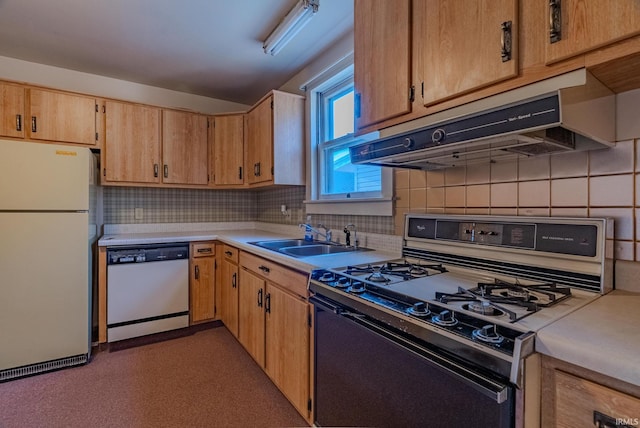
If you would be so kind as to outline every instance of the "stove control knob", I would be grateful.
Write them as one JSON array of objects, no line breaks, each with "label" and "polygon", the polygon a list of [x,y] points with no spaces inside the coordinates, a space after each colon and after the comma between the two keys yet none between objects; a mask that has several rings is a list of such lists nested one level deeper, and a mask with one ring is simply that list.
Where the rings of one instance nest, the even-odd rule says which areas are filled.
[{"label": "stove control knob", "polygon": [[413,305],[413,308],[414,312],[425,312],[426,310],[426,304],[423,302],[418,302]]},{"label": "stove control knob", "polygon": [[439,317],[440,321],[445,322],[452,322],[454,319],[453,313],[452,312],[448,310],[443,310],[439,315]]},{"label": "stove control knob", "polygon": [[486,325],[481,328],[482,335],[488,338],[493,338],[498,336],[495,325],[489,324],[491,325]]},{"label": "stove control knob", "polygon": [[338,279],[338,283],[342,285],[345,285],[349,283],[349,278],[344,276],[339,278]]},{"label": "stove control knob", "polygon": [[365,286],[363,282],[361,281],[354,281],[351,285],[351,291],[354,292],[361,292],[365,290]]}]

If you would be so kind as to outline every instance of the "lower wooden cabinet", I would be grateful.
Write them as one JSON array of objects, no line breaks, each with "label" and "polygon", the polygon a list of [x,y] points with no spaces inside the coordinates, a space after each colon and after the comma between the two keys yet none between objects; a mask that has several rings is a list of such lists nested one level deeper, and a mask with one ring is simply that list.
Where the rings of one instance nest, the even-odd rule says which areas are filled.
[{"label": "lower wooden cabinet", "polygon": [[215,319],[216,314],[215,299],[215,269],[216,265],[215,252],[215,244],[212,242],[197,242],[191,243],[190,254],[190,320],[191,324],[198,323]]},{"label": "lower wooden cabinet", "polygon": [[239,340],[246,349],[303,417],[311,421],[311,397],[310,378],[311,374],[310,349],[311,334],[310,305],[307,300],[307,275],[292,270],[248,253],[240,252],[239,310]]},{"label": "lower wooden cabinet", "polygon": [[238,301],[239,297],[238,290],[238,257],[239,253],[238,249],[227,245],[223,245],[221,253],[219,257],[221,261],[221,267],[219,292],[220,300],[219,306],[220,318],[229,331],[236,337],[238,337]]},{"label": "lower wooden cabinet", "polygon": [[640,388],[582,368],[550,358],[543,358],[541,407],[542,413],[541,426],[572,428],[580,428],[589,426],[604,427],[627,426],[640,426]]}]

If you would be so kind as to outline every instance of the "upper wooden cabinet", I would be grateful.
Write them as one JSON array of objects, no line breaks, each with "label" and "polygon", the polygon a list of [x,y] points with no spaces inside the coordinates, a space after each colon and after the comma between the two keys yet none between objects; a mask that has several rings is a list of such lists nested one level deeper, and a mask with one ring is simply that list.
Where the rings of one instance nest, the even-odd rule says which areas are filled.
[{"label": "upper wooden cabinet", "polygon": [[209,139],[210,185],[219,186],[241,186],[244,182],[244,114],[232,114],[226,115],[213,116],[209,120]]},{"label": "upper wooden cabinet", "polygon": [[422,68],[419,72],[423,79],[423,100],[425,105],[429,105],[517,76],[518,72],[517,44],[518,20],[518,0],[478,0],[474,1],[462,0],[447,1],[435,0],[414,0],[414,19],[422,34],[415,34],[416,54],[422,56],[419,61]]},{"label": "upper wooden cabinet", "polygon": [[391,1],[387,0],[355,0],[354,27],[354,74],[356,101],[356,128],[362,128],[410,112],[412,92],[411,85],[411,33],[410,0]]},{"label": "upper wooden cabinet", "polygon": [[160,132],[161,110],[155,107],[112,101],[105,101],[105,139],[103,175],[106,182],[161,183],[160,173],[161,165],[161,137]]},{"label": "upper wooden cabinet", "polygon": [[255,105],[246,115],[245,126],[245,180],[250,185],[267,185],[271,184],[292,185],[305,185],[304,152],[304,98],[298,95],[276,91],[272,91]]},{"label": "upper wooden cabinet", "polygon": [[552,0],[544,2],[539,2],[539,7],[546,8],[548,16],[546,55],[547,62],[551,63],[573,57],[618,41],[640,34],[640,2],[632,0]]},{"label": "upper wooden cabinet", "polygon": [[96,99],[91,97],[32,88],[29,91],[29,113],[30,121],[28,127],[30,139],[82,144],[94,146],[97,140],[96,127],[96,112],[97,108]]},{"label": "upper wooden cabinet", "polygon": [[24,87],[12,84],[0,83],[0,136],[24,138],[25,100],[25,91]]},{"label": "upper wooden cabinet", "polygon": [[207,116],[193,113],[169,110],[163,110],[162,131],[162,157],[163,161],[162,174],[162,183],[172,184],[206,185],[208,168],[207,131]]}]

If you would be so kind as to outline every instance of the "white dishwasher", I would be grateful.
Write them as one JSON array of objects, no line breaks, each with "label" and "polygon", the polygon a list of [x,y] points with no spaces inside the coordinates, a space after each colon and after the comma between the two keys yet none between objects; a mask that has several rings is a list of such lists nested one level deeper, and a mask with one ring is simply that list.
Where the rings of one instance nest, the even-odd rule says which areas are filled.
[{"label": "white dishwasher", "polygon": [[189,326],[189,244],[161,244],[156,245],[129,247],[112,247],[107,249],[107,325],[108,343],[121,340],[185,327]]}]

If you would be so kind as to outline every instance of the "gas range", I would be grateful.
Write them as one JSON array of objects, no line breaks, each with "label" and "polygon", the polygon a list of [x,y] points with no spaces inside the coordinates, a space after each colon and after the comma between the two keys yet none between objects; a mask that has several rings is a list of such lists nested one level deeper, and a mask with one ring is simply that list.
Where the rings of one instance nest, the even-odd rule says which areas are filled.
[{"label": "gas range", "polygon": [[535,331],[589,303],[611,288],[611,272],[604,248],[607,232],[613,228],[605,219],[586,219],[407,215],[405,223],[403,258],[382,263],[313,270],[308,288],[316,295],[375,320],[507,377],[515,384],[519,384],[519,361],[533,352]]}]

